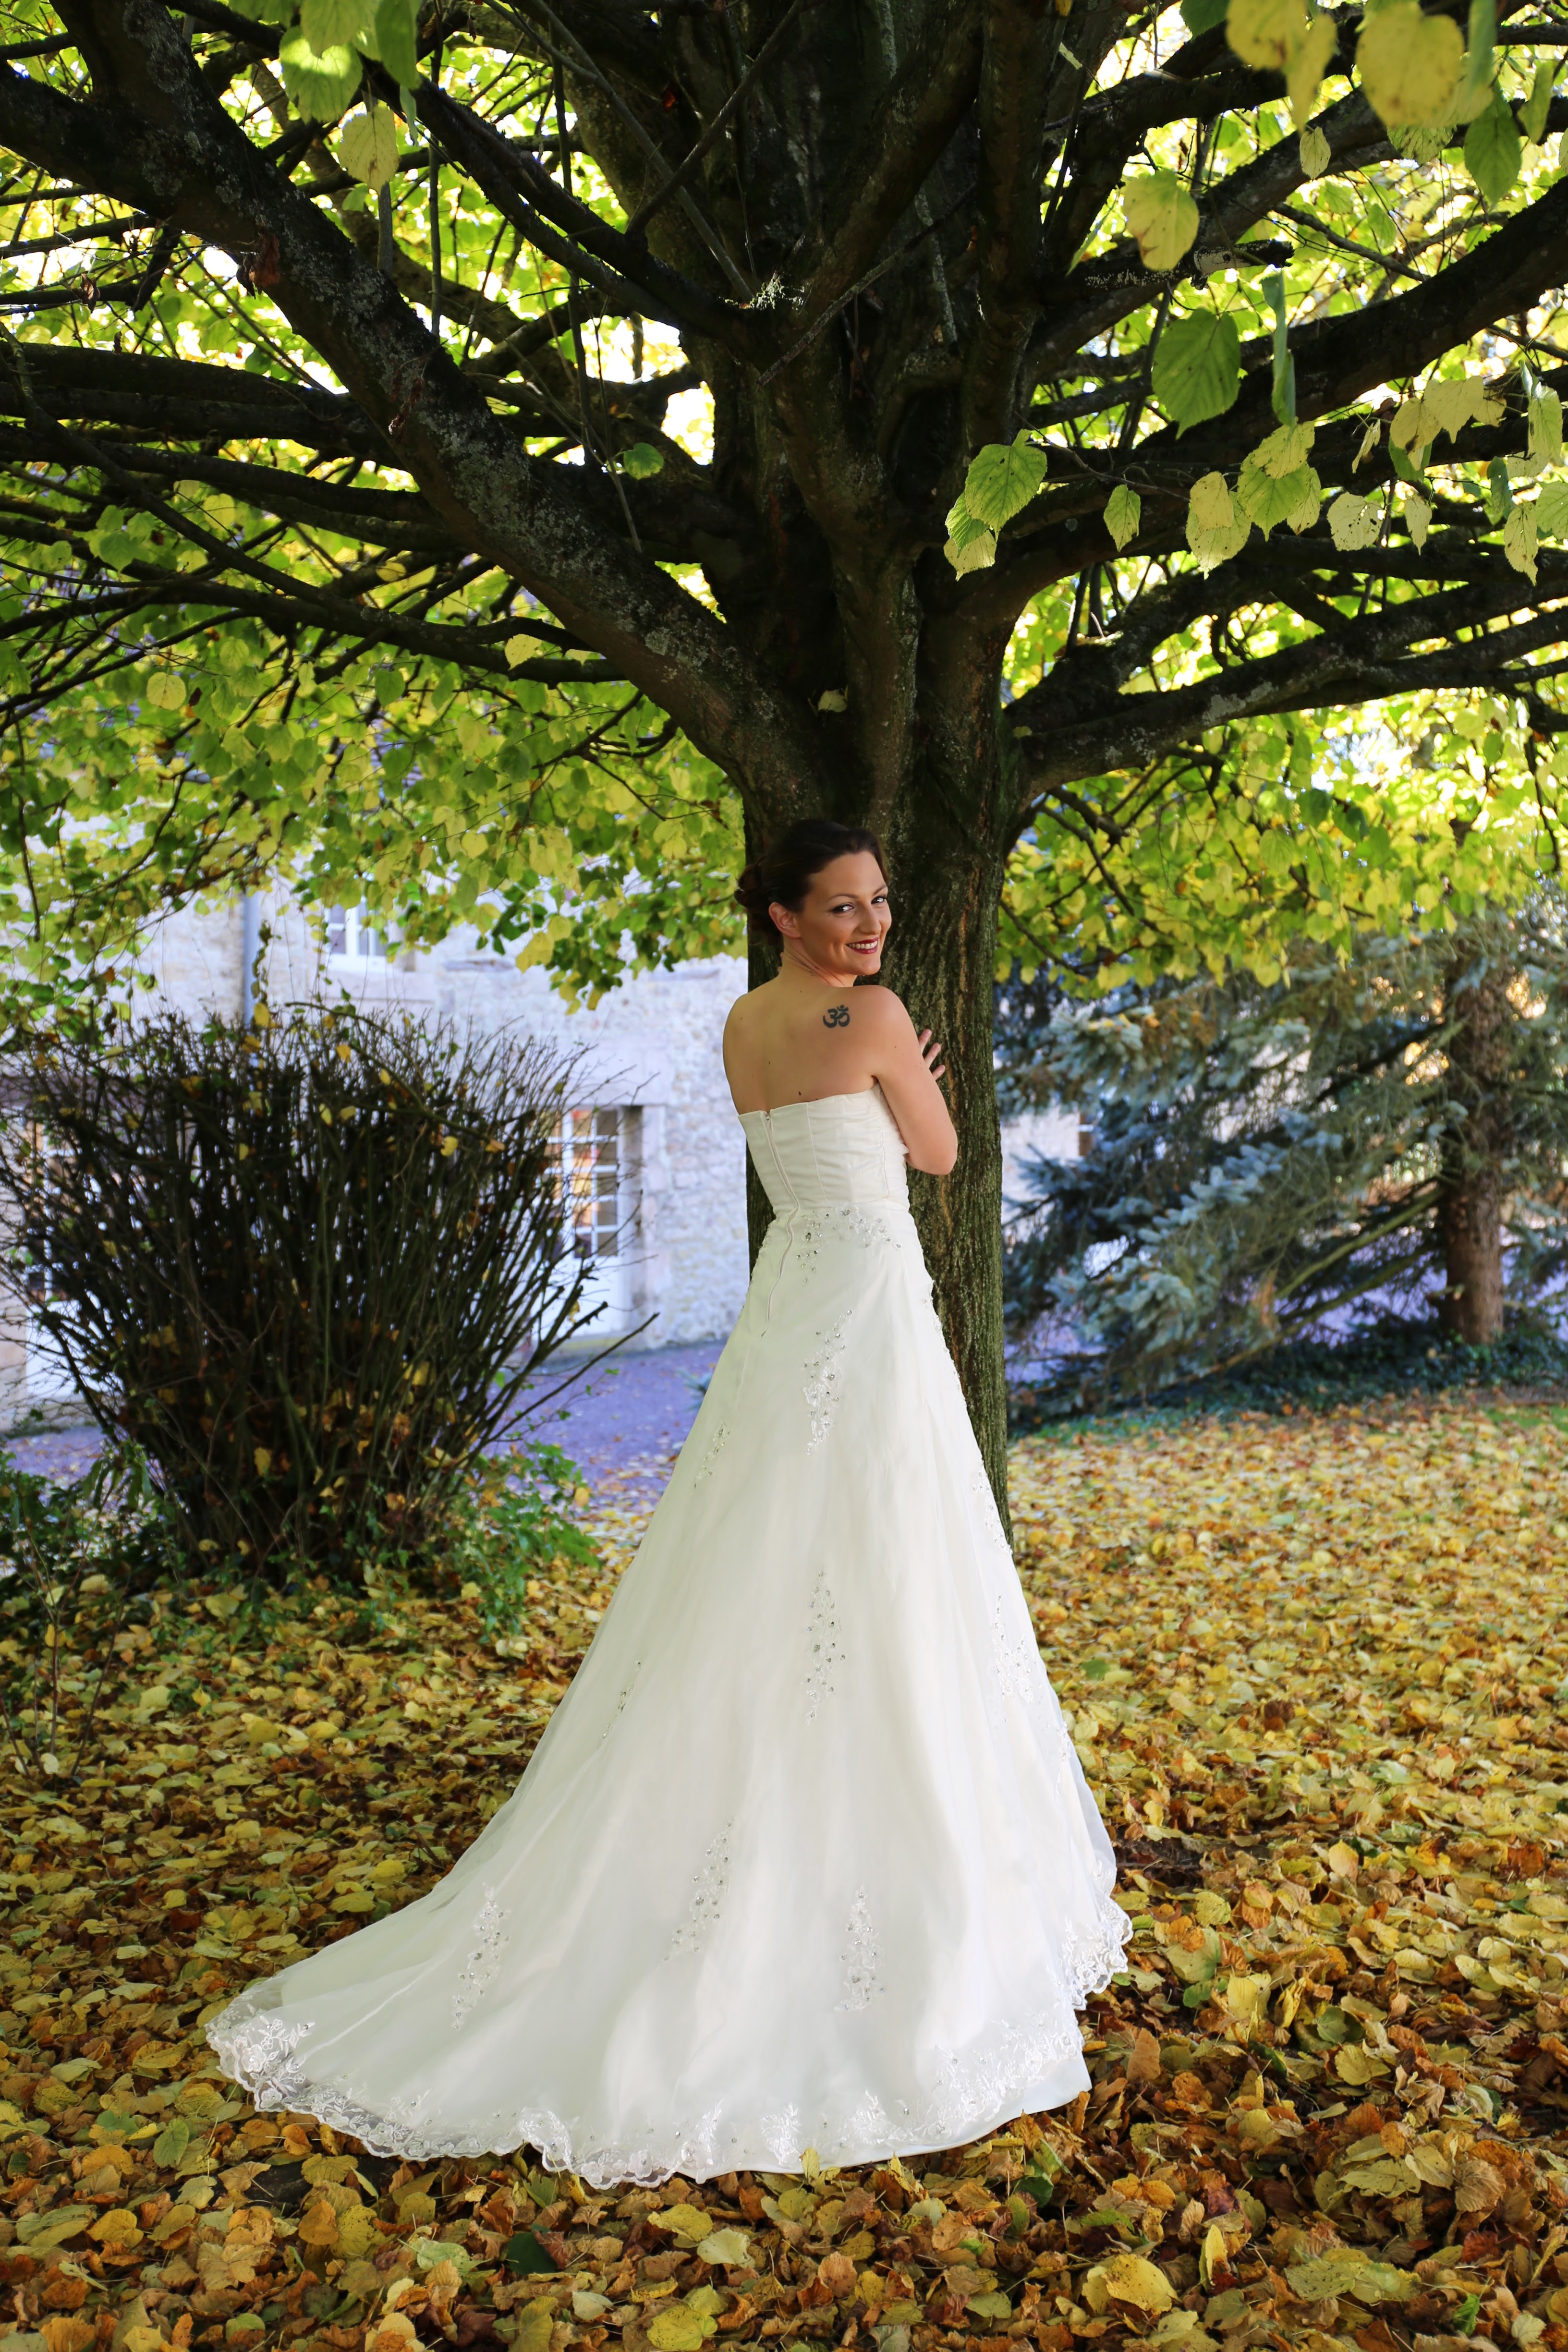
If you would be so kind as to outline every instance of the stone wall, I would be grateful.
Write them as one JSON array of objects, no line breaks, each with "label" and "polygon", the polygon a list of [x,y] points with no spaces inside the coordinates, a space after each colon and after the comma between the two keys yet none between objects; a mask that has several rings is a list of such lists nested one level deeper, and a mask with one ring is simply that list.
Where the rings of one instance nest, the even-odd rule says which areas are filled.
[{"label": "stone wall", "polygon": [[[266,929],[259,992],[279,1012],[291,1002],[344,994],[371,1009],[446,1015],[489,1033],[516,1027],[578,1055],[574,1104],[622,1110],[625,1162],[615,1311],[596,1318],[584,1344],[643,1325],[629,1345],[648,1349],[723,1337],[736,1320],[747,1283],[743,1138],[731,1107],[720,1057],[724,1019],[746,983],[743,960],[718,957],[662,972],[634,974],[595,1007],[569,1011],[538,969],[523,973],[469,933],[457,933],[433,951],[354,961],[326,957],[298,907],[264,901],[204,914],[184,908],[159,927],[142,962],[157,989],[144,1003],[170,1004],[197,1018],[212,1013],[238,1018],[245,1002],[246,945]],[[48,1378],[25,1332],[0,1320],[0,1427],[74,1417],[56,1375]],[[1066,1156],[1078,1150],[1077,1119],[1052,1115],[1014,1123],[1004,1130],[1005,1192],[1016,1195],[1020,1155],[1029,1146]]]}]

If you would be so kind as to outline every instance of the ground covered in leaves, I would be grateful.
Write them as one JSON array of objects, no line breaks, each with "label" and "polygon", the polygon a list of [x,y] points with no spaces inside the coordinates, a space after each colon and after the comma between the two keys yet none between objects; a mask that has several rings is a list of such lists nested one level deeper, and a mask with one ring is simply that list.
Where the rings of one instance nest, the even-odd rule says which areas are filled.
[{"label": "ground covered in leaves", "polygon": [[[1084,2021],[1092,2093],[974,2146],[843,2175],[746,2176],[604,2195],[518,2158],[419,2169],[370,2158],[304,2116],[256,2116],[215,2074],[201,2025],[237,1986],[427,1887],[507,1790],[580,1657],[637,1537],[637,1507],[595,1507],[600,1557],[531,1584],[528,1621],[499,1652],[480,1638],[478,1605],[405,1604],[378,1625],[329,1600],[237,1643],[223,1601],[168,1595],[120,1639],[99,1753],[79,1786],[8,1784],[0,2006],[0,2352],[181,2352],[190,2344],[367,2352],[507,2343],[530,2352],[812,2339],[903,2352],[1003,2334],[1047,2347],[1458,2350],[1466,2339],[1568,2348],[1568,1416],[1466,1402],[1390,1412],[1089,1428],[1018,1447],[1014,1488],[1019,1560],[1047,1657],[1124,1862],[1121,1899],[1137,1922],[1129,1969]],[[90,1691],[93,1634],[83,1625],[62,1661],[70,1707]]]}]

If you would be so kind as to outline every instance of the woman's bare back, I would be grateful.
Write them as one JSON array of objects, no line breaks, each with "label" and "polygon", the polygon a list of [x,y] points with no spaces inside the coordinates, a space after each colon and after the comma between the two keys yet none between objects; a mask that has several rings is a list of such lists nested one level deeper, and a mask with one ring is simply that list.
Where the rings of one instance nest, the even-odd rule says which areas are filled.
[{"label": "woman's bare back", "polygon": [[912,1166],[936,1173],[949,1172],[957,1152],[950,1117],[927,1055],[936,1049],[917,1034],[902,1001],[882,986],[828,988],[787,971],[745,995],[731,1008],[723,1038],[724,1066],[737,1110],[742,1113],[881,1088],[904,1139]]}]

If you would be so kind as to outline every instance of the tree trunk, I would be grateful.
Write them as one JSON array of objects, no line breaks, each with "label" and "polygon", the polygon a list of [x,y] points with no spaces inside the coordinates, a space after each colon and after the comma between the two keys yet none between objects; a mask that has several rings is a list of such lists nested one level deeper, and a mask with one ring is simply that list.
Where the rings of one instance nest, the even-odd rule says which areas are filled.
[{"label": "tree trunk", "polygon": [[[1001,1219],[1002,1160],[993,1064],[992,1011],[1000,870],[973,852],[962,856],[927,840],[889,856],[894,921],[881,977],[903,1000],[918,1030],[929,1028],[942,1043],[947,1096],[960,1142],[954,1172],[944,1180],[910,1171],[910,1202],[939,1313],[1005,1526],[1010,1525],[1006,1492],[1006,1401],[1003,1355]],[[749,1244],[753,1265],[773,1213],[748,1156],[746,1176]],[[753,940],[750,953],[749,985],[758,986],[777,971],[777,958],[766,944]]]},{"label": "tree trunk", "polygon": [[1006,1408],[1002,1323],[1002,1159],[994,1073],[993,1004],[1000,871],[971,847],[967,856],[932,843],[929,835],[893,857],[891,898],[896,918],[883,970],[919,1029],[930,1028],[942,1044],[947,1097],[960,1143],[956,1166],[946,1179],[910,1171],[910,1202],[940,1315],[1005,1527],[1009,1525],[1006,1487]]},{"label": "tree trunk", "polygon": [[1445,1143],[1439,1181],[1436,1224],[1445,1280],[1438,1313],[1443,1328],[1472,1346],[1490,1345],[1500,1337],[1503,1322],[1503,1217],[1506,1191],[1505,1160],[1513,1140],[1507,1083],[1514,1012],[1509,997],[1510,971],[1455,965],[1448,975],[1444,1011],[1453,1031],[1447,1046],[1449,1096],[1461,1113]]}]

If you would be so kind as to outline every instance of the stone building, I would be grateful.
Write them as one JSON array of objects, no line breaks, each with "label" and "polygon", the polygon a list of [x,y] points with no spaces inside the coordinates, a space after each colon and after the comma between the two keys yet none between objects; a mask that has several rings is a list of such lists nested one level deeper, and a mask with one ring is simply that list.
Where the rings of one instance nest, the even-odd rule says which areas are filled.
[{"label": "stone building", "polygon": [[[635,1332],[627,1345],[652,1349],[722,1337],[736,1319],[747,1283],[743,1138],[730,1102],[719,1050],[726,1015],[746,983],[742,959],[710,958],[667,971],[632,974],[594,1009],[568,1010],[539,969],[524,971],[462,930],[432,950],[397,951],[352,912],[332,915],[323,941],[292,903],[251,900],[208,914],[180,910],[152,939],[143,962],[161,1001],[194,1015],[248,1016],[253,970],[269,1005],[344,995],[367,1007],[450,1017],[489,1033],[512,1028],[540,1036],[577,1055],[571,1111],[562,1124],[561,1157],[580,1203],[576,1246],[593,1264],[587,1302],[601,1306],[586,1344]],[[71,1416],[72,1386],[42,1346],[0,1328],[0,1423],[12,1429]],[[1023,1149],[1077,1151],[1076,1119],[1022,1122],[1004,1132],[1009,1187]]]}]

